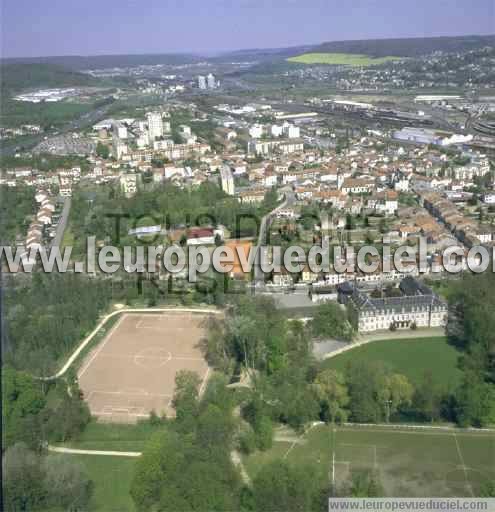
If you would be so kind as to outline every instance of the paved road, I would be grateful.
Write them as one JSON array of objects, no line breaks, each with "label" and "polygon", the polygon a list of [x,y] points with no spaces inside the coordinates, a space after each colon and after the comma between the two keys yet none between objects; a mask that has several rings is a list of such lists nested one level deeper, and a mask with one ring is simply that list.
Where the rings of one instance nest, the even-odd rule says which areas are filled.
[{"label": "paved road", "polygon": [[[283,203],[282,203],[273,210],[263,217],[261,221],[260,228],[256,250],[259,251],[261,247],[265,244],[266,236],[266,232],[268,221],[281,209],[292,206],[295,201],[295,196],[291,188],[285,188],[285,198]],[[254,269],[254,281],[255,287],[264,284],[264,274],[261,269],[261,266],[255,264]]]},{"label": "paved road", "polygon": [[60,247],[62,243],[65,230],[67,226],[71,205],[71,197],[64,197],[64,203],[60,219],[56,230],[56,234],[53,240],[52,239],[51,247]]}]

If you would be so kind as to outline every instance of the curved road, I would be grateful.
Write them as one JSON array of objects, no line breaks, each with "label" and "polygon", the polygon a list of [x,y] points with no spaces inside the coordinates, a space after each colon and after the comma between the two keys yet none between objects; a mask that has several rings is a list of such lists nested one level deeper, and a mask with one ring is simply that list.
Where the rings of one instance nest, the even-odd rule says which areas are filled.
[{"label": "curved road", "polygon": [[[273,210],[263,217],[261,221],[260,228],[256,250],[260,251],[265,242],[266,238],[266,233],[267,223],[270,218],[275,215],[277,211],[291,205],[295,202],[295,196],[292,190],[288,186],[285,192],[285,197],[284,201]],[[264,274],[261,269],[261,264],[254,264],[254,281],[255,287],[264,283]],[[261,258],[261,255],[258,256]]]}]

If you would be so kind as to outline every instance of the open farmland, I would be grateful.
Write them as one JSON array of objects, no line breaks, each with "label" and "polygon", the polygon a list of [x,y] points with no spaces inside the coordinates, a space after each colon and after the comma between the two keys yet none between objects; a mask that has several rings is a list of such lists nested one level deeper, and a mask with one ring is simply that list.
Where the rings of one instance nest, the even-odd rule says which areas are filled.
[{"label": "open farmland", "polygon": [[356,67],[379,65],[390,61],[402,59],[400,57],[388,56],[384,57],[374,58],[367,55],[339,53],[307,53],[288,58],[287,61],[290,62],[302,64],[315,64],[338,65],[344,65]]}]

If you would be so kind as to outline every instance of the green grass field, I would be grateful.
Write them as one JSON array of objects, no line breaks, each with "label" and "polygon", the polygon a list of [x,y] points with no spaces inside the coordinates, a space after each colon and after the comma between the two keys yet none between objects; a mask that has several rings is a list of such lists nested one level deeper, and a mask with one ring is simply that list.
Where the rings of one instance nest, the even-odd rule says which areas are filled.
[{"label": "green grass field", "polygon": [[357,360],[372,361],[382,361],[394,371],[406,375],[414,385],[421,382],[426,372],[431,372],[433,380],[446,389],[457,386],[462,375],[461,371],[457,368],[457,363],[460,352],[448,343],[445,337],[405,339],[375,341],[349,351],[323,362],[322,367],[344,371],[349,362]]},{"label": "green grass field", "polygon": [[367,55],[339,53],[308,53],[288,58],[287,61],[290,62],[302,64],[316,64],[339,65],[346,65],[355,67],[360,66],[366,66],[379,65],[391,61],[401,59],[400,57],[396,57],[390,56],[378,58],[373,58]]},{"label": "green grass field", "polygon": [[66,457],[71,457],[71,460],[76,460],[83,464],[89,476],[94,483],[93,495],[90,503],[88,509],[94,512],[134,512],[135,508],[129,492],[134,471],[134,466],[136,462],[135,458],[83,455],[66,455]]},{"label": "green grass field", "polygon": [[92,450],[131,451],[142,451],[152,434],[164,427],[154,426],[148,423],[143,422],[135,424],[101,423],[92,420],[87,426],[79,438],[68,443],[62,446],[73,448]]},{"label": "green grass field", "polygon": [[26,102],[20,102],[7,98],[2,103],[3,110],[0,116],[0,121],[3,126],[13,127],[28,123],[44,126],[51,125],[60,125],[85,113],[90,111],[93,107],[89,104],[79,103],[71,103],[66,101],[60,102],[43,102],[35,104]]},{"label": "green grass field", "polygon": [[244,459],[245,466],[250,476],[254,477],[263,465],[269,461],[285,458],[296,465],[307,463],[317,468],[322,484],[334,480],[337,486],[347,481],[351,471],[358,469],[375,469],[378,474],[387,496],[476,496],[483,484],[495,478],[495,435],[487,433],[432,431],[384,428],[340,427],[333,429],[328,425],[319,425],[297,439],[296,443],[276,441],[272,449],[264,453],[257,452]]}]

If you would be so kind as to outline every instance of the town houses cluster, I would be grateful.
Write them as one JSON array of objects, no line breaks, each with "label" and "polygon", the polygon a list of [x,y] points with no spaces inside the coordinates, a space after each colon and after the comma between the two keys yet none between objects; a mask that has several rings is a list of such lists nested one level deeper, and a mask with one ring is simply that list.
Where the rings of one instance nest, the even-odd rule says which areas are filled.
[{"label": "town houses cluster", "polygon": [[[85,156],[85,165],[43,171],[30,167],[12,165],[1,170],[0,183],[10,187],[33,186],[39,206],[25,239],[27,248],[42,245],[53,222],[52,216],[82,183],[95,187],[112,185],[129,200],[143,189],[170,183],[182,188],[196,187],[206,182],[216,183],[226,195],[248,205],[262,205],[268,193],[274,191],[281,202],[289,196],[293,199],[267,217],[267,230],[273,239],[303,244],[328,242],[332,248],[367,244],[377,246],[406,244],[415,249],[420,238],[426,240],[429,270],[440,261],[442,250],[458,243],[464,248],[463,262],[471,246],[495,246],[495,193],[492,169],[488,155],[471,140],[451,138],[447,146],[431,140],[399,140],[390,132],[333,128],[316,112],[289,113],[275,110],[270,104],[220,105],[205,113],[193,104],[167,105],[143,112],[141,117],[105,119],[95,124],[86,136],[95,149]],[[385,273],[380,266],[375,273],[345,272],[312,273],[307,267],[297,274],[281,271],[266,275],[264,285],[276,292],[303,286],[312,302],[338,299],[356,308],[359,314],[359,329],[368,331],[390,327],[441,325],[445,316],[445,305],[419,282],[402,284],[407,277],[419,279],[418,271]],[[166,236],[175,244],[184,237],[188,245],[215,245],[217,236],[228,245],[242,244],[246,252],[260,243],[257,239],[236,241],[220,226],[192,226],[186,230],[178,225],[165,234],[163,226],[141,227]],[[231,277],[249,282],[253,279],[237,266]],[[386,286],[393,286],[401,294],[388,296]],[[317,218],[306,223],[308,212]],[[215,83],[207,77],[206,88]]]}]

